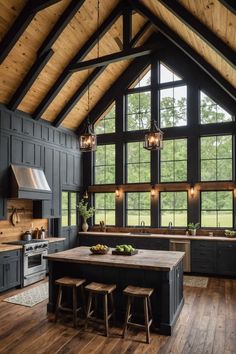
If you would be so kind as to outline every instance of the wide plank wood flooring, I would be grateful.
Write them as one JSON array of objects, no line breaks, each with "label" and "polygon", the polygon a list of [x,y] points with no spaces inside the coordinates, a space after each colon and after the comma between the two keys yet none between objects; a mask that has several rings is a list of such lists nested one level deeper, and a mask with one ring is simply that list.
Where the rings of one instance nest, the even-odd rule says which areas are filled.
[{"label": "wide plank wood flooring", "polygon": [[25,289],[10,291],[0,295],[0,353],[9,354],[39,354],[43,353],[52,354],[73,354],[77,353],[90,354],[164,354],[168,353],[181,354],[227,354],[236,353],[236,280],[217,278],[209,278],[208,288],[185,287],[184,293],[185,299],[185,304],[177,323],[173,334],[170,338],[151,333],[151,344],[144,344],[145,333],[141,331],[129,331],[126,340],[121,339],[121,328],[111,327],[111,336],[107,338],[89,326],[86,332],[81,325],[77,330],[72,327],[72,322],[64,323],[60,320],[55,325],[47,315],[46,308],[47,300],[31,308],[29,308],[4,302],[3,299]]}]

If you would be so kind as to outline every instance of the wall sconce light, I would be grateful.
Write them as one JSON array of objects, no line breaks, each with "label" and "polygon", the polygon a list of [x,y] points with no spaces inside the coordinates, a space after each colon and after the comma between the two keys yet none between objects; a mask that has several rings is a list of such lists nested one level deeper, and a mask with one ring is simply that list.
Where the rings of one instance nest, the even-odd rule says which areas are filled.
[{"label": "wall sconce light", "polygon": [[119,187],[117,187],[115,193],[115,194],[117,198],[120,197],[120,191]]},{"label": "wall sconce light", "polygon": [[151,197],[154,197],[156,193],[155,186],[152,186],[151,189]]},{"label": "wall sconce light", "polygon": [[191,197],[194,197],[194,191],[195,193],[194,188],[194,187],[192,184],[190,187],[190,193]]}]

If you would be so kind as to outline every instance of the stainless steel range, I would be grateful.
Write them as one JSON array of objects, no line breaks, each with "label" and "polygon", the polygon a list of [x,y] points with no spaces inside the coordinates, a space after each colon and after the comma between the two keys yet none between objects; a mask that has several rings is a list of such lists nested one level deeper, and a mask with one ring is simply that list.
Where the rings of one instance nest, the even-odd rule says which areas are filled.
[{"label": "stainless steel range", "polygon": [[48,254],[48,241],[44,240],[32,240],[28,241],[19,240],[15,241],[7,242],[10,244],[23,245],[23,287],[38,281],[44,279],[46,275],[46,261],[43,257]]}]

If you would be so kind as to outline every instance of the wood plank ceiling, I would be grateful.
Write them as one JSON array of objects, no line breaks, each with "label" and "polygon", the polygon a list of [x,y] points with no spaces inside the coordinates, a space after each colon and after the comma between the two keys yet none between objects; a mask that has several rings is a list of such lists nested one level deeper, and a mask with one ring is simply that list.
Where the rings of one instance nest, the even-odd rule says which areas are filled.
[{"label": "wood plank ceiling", "polygon": [[[109,89],[116,79],[124,72],[132,60],[124,60],[107,65],[97,76],[95,69],[81,71],[62,77],[62,73],[68,66],[79,51],[85,48],[86,44],[98,28],[98,0],[89,0],[81,1],[81,5],[48,50],[40,56],[43,43],[65,12],[75,0],[62,0],[60,1],[47,1],[49,6],[36,13],[0,66],[0,102],[28,113],[34,118],[42,118],[57,125],[61,123],[63,127],[76,130],[87,115],[88,104],[86,79],[94,74],[94,79],[90,87],[90,101],[89,108],[92,109]],[[173,31],[221,75],[232,87],[236,88],[236,76],[234,63],[230,62],[183,21],[170,11],[163,0],[131,0],[127,3],[134,5],[138,3],[144,6]],[[236,50],[236,16],[218,0],[181,0],[177,3],[183,6],[202,23],[225,44],[229,47],[232,52]],[[122,49],[123,35],[123,22],[122,17],[117,16],[113,24],[99,39],[99,52],[97,42],[79,59],[83,61],[117,52]],[[0,40],[2,41],[27,3],[27,0],[0,0]],[[36,60],[41,60],[41,67],[31,85],[19,101],[16,101],[14,95]],[[99,13],[99,26],[101,26],[114,10],[122,3],[118,0],[100,0]],[[136,34],[148,20],[139,12],[133,12],[132,21],[132,37]],[[149,28],[135,46],[143,44],[152,31],[156,30],[154,26]],[[78,96],[74,105],[69,105],[76,95]],[[84,84],[85,88],[78,95],[78,91]],[[40,59],[46,54],[44,61]],[[53,99],[47,100],[50,95]]]}]

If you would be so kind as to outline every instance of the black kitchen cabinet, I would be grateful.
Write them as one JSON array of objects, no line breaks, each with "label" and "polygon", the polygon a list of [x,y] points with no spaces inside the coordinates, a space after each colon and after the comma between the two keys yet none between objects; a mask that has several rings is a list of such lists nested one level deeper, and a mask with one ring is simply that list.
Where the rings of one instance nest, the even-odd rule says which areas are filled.
[{"label": "black kitchen cabinet", "polygon": [[212,241],[200,240],[202,241],[194,240],[192,241],[191,242],[191,272],[202,273],[211,274],[215,274],[216,272],[216,242]]},{"label": "black kitchen cabinet", "polygon": [[21,285],[21,269],[22,271],[21,263],[22,265],[21,258],[21,251],[19,250],[12,250],[14,251],[1,252],[0,255],[0,291],[4,291],[20,285]]},{"label": "black kitchen cabinet", "polygon": [[29,137],[33,137],[34,133],[34,122],[32,120],[28,120],[24,119],[23,122],[23,134],[29,136]]},{"label": "black kitchen cabinet", "polygon": [[21,138],[16,137],[12,137],[11,148],[11,162],[14,164],[23,164],[27,166],[34,167],[40,167],[41,165],[41,147],[40,145],[28,140],[24,140]]},{"label": "black kitchen cabinet", "polygon": [[217,274],[222,275],[236,276],[236,242],[224,241],[226,242],[217,242],[217,251],[216,264],[216,268]]},{"label": "black kitchen cabinet", "polygon": [[64,241],[59,241],[55,242],[50,242],[48,248],[48,252],[49,254],[56,253],[64,251]]},{"label": "black kitchen cabinet", "polygon": [[22,133],[23,122],[22,117],[16,115],[12,115],[11,118],[11,130],[15,132],[16,133]]},{"label": "black kitchen cabinet", "polygon": [[[53,195],[52,200],[53,206],[52,204],[53,213],[53,217],[55,218],[59,218],[61,215],[61,195],[60,178],[60,174],[58,173],[53,173],[53,191],[52,189]],[[60,164],[60,152],[56,150],[54,150],[53,167],[53,171],[58,171]]]},{"label": "black kitchen cabinet", "polygon": [[70,226],[68,227],[62,227],[62,234],[61,232],[62,237],[66,238],[65,243],[65,249],[70,249],[75,247],[78,246],[78,230],[77,226]]},{"label": "black kitchen cabinet", "polygon": [[0,220],[3,220],[7,218],[6,202],[7,194],[9,190],[9,173],[8,169],[10,160],[10,149],[9,138],[8,136],[4,134],[0,134]]}]

